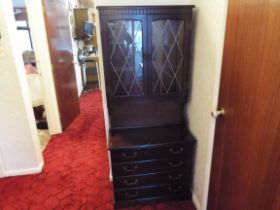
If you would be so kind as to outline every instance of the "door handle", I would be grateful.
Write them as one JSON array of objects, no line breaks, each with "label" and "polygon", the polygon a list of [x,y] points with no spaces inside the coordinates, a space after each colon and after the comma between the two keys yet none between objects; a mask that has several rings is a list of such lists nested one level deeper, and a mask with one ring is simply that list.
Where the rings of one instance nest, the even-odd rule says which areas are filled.
[{"label": "door handle", "polygon": [[215,110],[211,111],[211,116],[216,119],[217,118],[220,116],[227,114],[226,113],[225,109],[222,107],[217,110]]}]

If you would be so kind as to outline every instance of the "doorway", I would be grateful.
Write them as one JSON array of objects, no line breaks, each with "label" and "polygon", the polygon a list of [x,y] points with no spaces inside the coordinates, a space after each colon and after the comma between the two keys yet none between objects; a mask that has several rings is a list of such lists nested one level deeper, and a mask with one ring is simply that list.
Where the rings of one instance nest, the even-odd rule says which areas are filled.
[{"label": "doorway", "polygon": [[45,101],[43,92],[42,77],[40,70],[37,64],[36,54],[34,53],[33,44],[28,18],[26,5],[25,0],[13,0],[13,7],[15,19],[16,35],[20,40],[20,44],[18,47],[22,55],[24,66],[26,78],[28,85],[28,89],[33,110],[41,148],[43,152],[50,138],[50,131],[49,133],[47,118],[45,110]]}]

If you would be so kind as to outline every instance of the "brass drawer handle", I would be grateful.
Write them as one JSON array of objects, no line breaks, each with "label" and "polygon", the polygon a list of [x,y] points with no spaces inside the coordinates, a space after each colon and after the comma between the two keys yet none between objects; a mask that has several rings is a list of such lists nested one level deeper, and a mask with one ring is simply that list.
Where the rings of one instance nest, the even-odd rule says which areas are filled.
[{"label": "brass drawer handle", "polygon": [[168,174],[168,176],[169,180],[173,181],[177,181],[181,179],[183,176],[183,175],[184,174],[180,173],[176,176],[172,176],[174,175]]},{"label": "brass drawer handle", "polygon": [[130,186],[135,185],[138,183],[139,179],[137,178],[133,178],[135,179],[125,179],[124,182],[126,186]]},{"label": "brass drawer handle", "polygon": [[125,172],[133,172],[137,170],[138,169],[138,165],[136,164],[132,166],[124,166],[122,167]]},{"label": "brass drawer handle", "polygon": [[170,167],[175,168],[181,167],[183,163],[184,162],[180,160],[179,162],[175,163],[173,161],[169,161],[168,163]]},{"label": "brass drawer handle", "polygon": [[172,149],[174,148],[169,148],[169,152],[175,155],[177,154],[181,154],[184,150],[183,146],[182,148],[181,146],[178,150]]},{"label": "brass drawer handle", "polygon": [[182,191],[182,187],[180,184],[179,186],[173,187],[168,187],[168,190],[173,193],[177,193],[181,191]]},{"label": "brass drawer handle", "polygon": [[135,191],[131,192],[125,192],[125,197],[128,198],[134,198],[138,196],[139,195],[139,191]]},{"label": "brass drawer handle", "polygon": [[132,159],[136,157],[137,156],[137,152],[136,151],[130,154],[125,152],[122,152],[122,157],[124,157],[126,159]]}]

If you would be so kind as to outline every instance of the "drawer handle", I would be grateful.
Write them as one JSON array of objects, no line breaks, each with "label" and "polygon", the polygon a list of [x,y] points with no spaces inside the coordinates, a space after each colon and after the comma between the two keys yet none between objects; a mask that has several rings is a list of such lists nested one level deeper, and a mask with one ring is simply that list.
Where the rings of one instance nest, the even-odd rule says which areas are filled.
[{"label": "drawer handle", "polygon": [[181,179],[183,177],[182,173],[180,173],[176,176],[172,176],[174,175],[168,174],[168,176],[169,180],[173,181],[177,181]]},{"label": "drawer handle", "polygon": [[181,146],[178,150],[172,149],[174,148],[169,148],[169,152],[175,155],[177,154],[181,154],[184,150],[183,146],[182,148]]},{"label": "drawer handle", "polygon": [[137,178],[133,178],[135,179],[125,179],[124,182],[126,186],[130,186],[135,185],[138,183],[139,179]]},{"label": "drawer handle", "polygon": [[130,154],[128,154],[125,152],[122,153],[122,157],[124,157],[126,159],[132,159],[136,157],[137,156],[137,152],[136,151]]},{"label": "drawer handle", "polygon": [[180,184],[179,186],[173,187],[168,187],[168,190],[173,193],[177,193],[181,191],[182,191],[182,187]]},{"label": "drawer handle", "polygon": [[139,191],[135,191],[131,192],[125,192],[125,197],[128,198],[134,198],[138,196],[139,195]]},{"label": "drawer handle", "polygon": [[137,170],[138,169],[138,165],[136,164],[132,166],[124,166],[122,167],[125,172],[132,172]]},{"label": "drawer handle", "polygon": [[181,167],[183,163],[184,162],[180,160],[179,162],[175,163],[173,161],[169,161],[168,163],[170,167],[175,168]]}]

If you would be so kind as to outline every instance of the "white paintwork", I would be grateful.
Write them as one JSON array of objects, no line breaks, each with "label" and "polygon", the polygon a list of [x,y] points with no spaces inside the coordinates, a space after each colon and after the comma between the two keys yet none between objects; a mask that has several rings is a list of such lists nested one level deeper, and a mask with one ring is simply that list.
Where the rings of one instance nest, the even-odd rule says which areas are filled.
[{"label": "white paintwork", "polygon": [[36,57],[37,64],[42,76],[42,82],[44,98],[44,102],[47,119],[48,121],[49,131],[51,135],[63,132],[62,131],[56,95],[54,82],[53,78],[51,61],[50,56],[46,30],[44,17],[42,5],[41,1],[26,0],[26,8],[27,6],[29,24],[31,29],[31,34],[34,47],[34,50]]},{"label": "white paintwork", "polygon": [[13,14],[12,1],[10,0],[3,1],[0,1],[0,31],[2,39],[1,43],[3,50],[0,56],[0,108],[1,112],[0,123],[0,162],[1,176],[14,175],[18,175],[27,170],[38,168],[36,172],[40,172],[41,167],[43,164],[43,160],[38,136],[34,116],[30,99],[22,57],[19,48],[17,48],[19,40],[16,36],[16,31],[15,22]]},{"label": "white paintwork", "polygon": [[4,176],[6,177],[11,176],[26,175],[40,173],[42,170],[44,166],[44,162],[42,162],[36,167],[24,169],[11,170],[5,171]]},{"label": "white paintwork", "polygon": [[196,210],[202,210],[202,208],[197,198],[195,193],[192,192],[192,200]]},{"label": "white paintwork", "polygon": [[[106,95],[105,78],[104,73],[103,56],[99,56],[99,66],[100,80],[102,96],[102,100],[104,113],[105,126],[106,134],[107,141],[108,141],[109,129],[109,119],[107,103]],[[101,42],[100,23],[98,10],[95,11],[96,17],[95,15],[96,25],[97,42],[98,48],[98,54],[101,55],[102,55],[102,46]]]},{"label": "white paintwork", "polygon": [[0,155],[0,178],[5,176],[4,171],[4,164],[1,152]]},{"label": "white paintwork", "polygon": [[196,205],[197,203],[197,209],[206,210],[209,182],[211,163],[215,125],[215,120],[211,116],[211,111],[217,108],[218,97],[221,66],[223,51],[224,36],[227,10],[227,0],[218,0],[208,1],[207,0],[194,2],[196,9],[196,15],[194,39],[194,53],[192,87],[192,93],[190,102],[188,108],[188,112],[190,129],[198,141],[195,165],[193,192],[193,200]]}]

